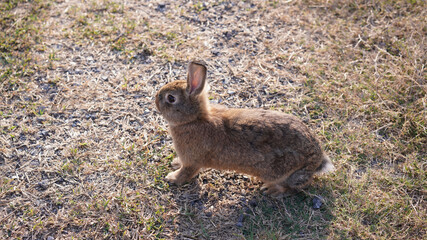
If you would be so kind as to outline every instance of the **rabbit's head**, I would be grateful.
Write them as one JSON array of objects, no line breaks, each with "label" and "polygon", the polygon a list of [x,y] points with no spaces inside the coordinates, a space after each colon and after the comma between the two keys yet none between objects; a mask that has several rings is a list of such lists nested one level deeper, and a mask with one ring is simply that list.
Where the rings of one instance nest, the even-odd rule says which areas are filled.
[{"label": "rabbit's head", "polygon": [[180,80],[169,83],[164,86],[157,92],[155,101],[157,109],[158,109],[171,126],[175,126],[185,124],[199,119],[208,118],[208,101],[205,90],[207,69],[204,63],[194,61],[189,64],[188,71],[187,81]]}]

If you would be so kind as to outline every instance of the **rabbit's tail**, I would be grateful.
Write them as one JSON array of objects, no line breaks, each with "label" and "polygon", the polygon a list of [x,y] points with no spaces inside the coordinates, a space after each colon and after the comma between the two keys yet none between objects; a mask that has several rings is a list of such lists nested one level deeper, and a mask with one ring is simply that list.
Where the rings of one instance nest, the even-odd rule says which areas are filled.
[{"label": "rabbit's tail", "polygon": [[323,154],[322,164],[320,165],[316,171],[317,174],[319,174],[331,172],[335,170],[335,168],[332,162],[329,157],[325,154]]}]

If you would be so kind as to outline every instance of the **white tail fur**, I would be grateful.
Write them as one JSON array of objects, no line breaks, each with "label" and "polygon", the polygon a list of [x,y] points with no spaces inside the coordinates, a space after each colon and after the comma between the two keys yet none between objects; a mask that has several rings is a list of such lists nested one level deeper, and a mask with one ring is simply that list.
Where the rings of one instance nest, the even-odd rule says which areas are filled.
[{"label": "white tail fur", "polygon": [[323,160],[321,165],[318,169],[317,172],[318,174],[332,172],[336,169],[335,168],[332,162],[329,157],[325,154],[323,156]]}]

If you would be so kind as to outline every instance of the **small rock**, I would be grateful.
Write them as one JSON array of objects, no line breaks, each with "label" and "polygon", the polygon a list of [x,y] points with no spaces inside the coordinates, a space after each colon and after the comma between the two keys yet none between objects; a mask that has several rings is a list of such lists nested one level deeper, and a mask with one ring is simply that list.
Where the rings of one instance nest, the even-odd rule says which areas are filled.
[{"label": "small rock", "polygon": [[101,75],[101,79],[104,81],[107,81],[108,80],[108,76],[104,75],[102,77]]},{"label": "small rock", "polygon": [[86,114],[85,117],[87,119],[95,120],[97,118],[95,114]]},{"label": "small rock", "polygon": [[160,5],[159,3],[156,9],[157,11],[164,12],[166,9],[166,4],[162,3]]},{"label": "small rock", "polygon": [[92,72],[97,73],[101,72],[100,71],[97,67],[93,67],[91,68]]},{"label": "small rock", "polygon": [[215,50],[210,52],[213,54],[211,55],[215,56],[219,56],[220,54],[220,52]]},{"label": "small rock", "polygon": [[78,120],[74,120],[72,124],[72,127],[77,127],[80,123],[80,121]]},{"label": "small rock", "polygon": [[0,155],[0,165],[4,165],[5,163],[5,158],[6,160],[5,154],[4,156],[1,152]]},{"label": "small rock", "polygon": [[142,94],[137,94],[132,97],[136,99],[142,98],[145,96]]},{"label": "small rock", "polygon": [[38,118],[36,119],[37,123],[42,124],[43,124],[44,120],[45,121],[47,120],[44,118]]},{"label": "small rock", "polygon": [[39,131],[39,134],[44,137],[48,136],[48,131],[47,131],[43,129]]},{"label": "small rock", "polygon": [[30,165],[33,166],[39,166],[40,164],[38,160],[34,160],[30,162]]},{"label": "small rock", "polygon": [[[19,139],[22,141],[24,141],[28,138],[23,134],[21,133],[19,137]],[[0,158],[1,160],[1,156]],[[0,162],[1,162],[1,161],[0,160]]]},{"label": "small rock", "polygon": [[41,129],[38,133],[38,135],[36,137],[37,140],[41,139],[44,140],[49,136],[49,132],[43,129]]},{"label": "small rock", "polygon": [[236,226],[240,228],[243,227],[244,214],[241,214],[238,219],[238,223],[237,221]]},{"label": "small rock", "polygon": [[252,199],[248,202],[251,207],[256,207],[257,205],[257,201],[254,199]]},{"label": "small rock", "polygon": [[47,240],[54,240],[55,238],[51,236],[49,236],[48,235]]},{"label": "small rock", "polygon": [[44,180],[40,181],[37,185],[38,189],[41,191],[43,191],[47,189],[48,188],[48,184],[47,180]]},{"label": "small rock", "polygon": [[319,196],[319,197],[317,196],[313,198],[313,209],[320,209],[320,208],[323,204],[323,198]]}]

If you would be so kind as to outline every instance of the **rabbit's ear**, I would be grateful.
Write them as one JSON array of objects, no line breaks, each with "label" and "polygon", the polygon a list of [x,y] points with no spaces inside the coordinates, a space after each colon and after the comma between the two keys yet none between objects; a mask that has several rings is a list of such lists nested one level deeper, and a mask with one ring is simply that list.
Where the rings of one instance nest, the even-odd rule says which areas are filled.
[{"label": "rabbit's ear", "polygon": [[204,87],[206,79],[206,74],[207,70],[206,66],[202,63],[198,62],[191,62],[189,65],[188,69],[187,86],[187,92],[191,95],[197,95],[201,93]]}]

